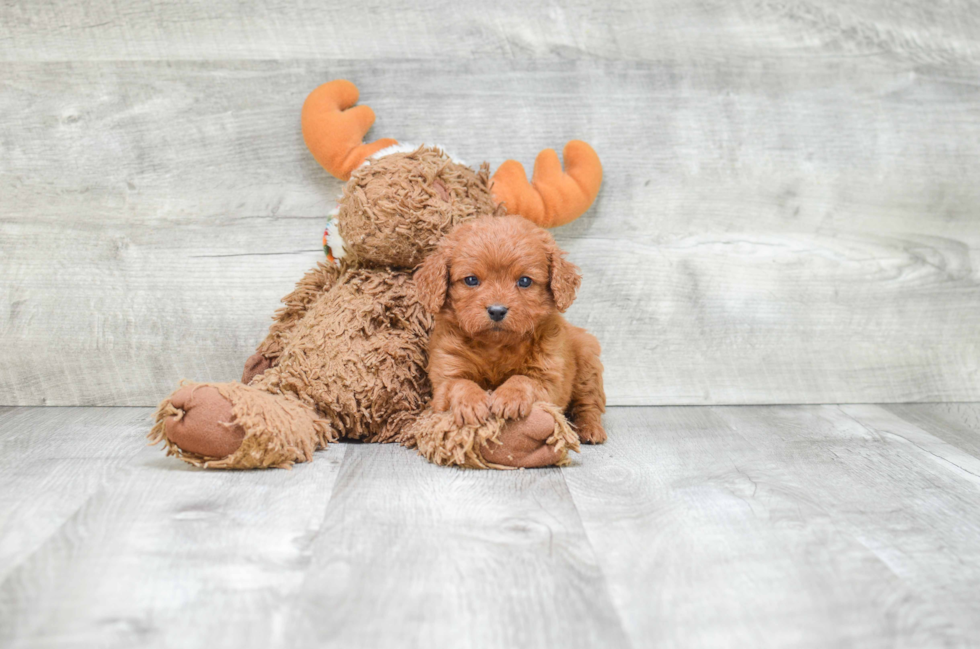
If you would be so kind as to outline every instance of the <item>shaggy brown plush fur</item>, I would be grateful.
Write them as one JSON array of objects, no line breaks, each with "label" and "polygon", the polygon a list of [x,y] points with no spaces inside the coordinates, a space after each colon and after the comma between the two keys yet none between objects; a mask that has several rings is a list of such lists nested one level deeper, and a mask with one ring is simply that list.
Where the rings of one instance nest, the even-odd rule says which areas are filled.
[{"label": "shaggy brown plush fur", "polygon": [[[312,460],[312,453],[336,438],[336,431],[311,408],[293,399],[276,397],[260,390],[238,383],[198,384],[184,381],[183,388],[162,403],[156,414],[156,422],[148,437],[151,443],[165,442],[168,455],[174,455],[191,464],[207,468],[236,468],[243,469],[273,467],[288,468],[294,463]],[[244,432],[244,438],[237,450],[224,457],[213,457],[181,449],[171,438],[175,436],[171,430],[168,435],[167,426],[177,424],[184,418],[193,416],[195,411],[174,407],[174,401],[180,402],[179,395],[185,388],[198,389],[208,386],[212,387],[232,406],[233,420],[229,422],[218,422],[229,426],[238,425]],[[203,404],[202,408],[207,409],[209,404]]]},{"label": "shaggy brown plush fur", "polygon": [[437,316],[429,347],[430,359],[428,370],[433,389],[432,408],[437,412],[452,411],[456,425],[479,425],[494,415],[508,420],[528,417],[535,402],[548,402],[572,413],[581,441],[601,443],[607,438],[600,420],[605,404],[598,340],[585,330],[571,325],[559,314],[570,306],[581,281],[577,268],[569,263],[549,232],[518,216],[486,216],[458,226],[428,258],[416,277],[423,304]]},{"label": "shaggy brown plush fur", "polygon": [[252,381],[251,386],[273,393],[292,396],[317,409],[345,437],[370,441],[387,441],[420,412],[427,401],[429,390],[425,372],[426,354],[419,341],[425,340],[431,327],[431,317],[417,301],[415,286],[410,272],[376,268],[348,268],[331,289],[311,305],[286,339],[276,365]]},{"label": "shaggy brown plush fur", "polygon": [[[455,225],[494,210],[486,166],[478,172],[456,163],[435,148],[421,148],[413,152],[391,154],[356,169],[345,188],[337,218],[347,253],[339,268],[321,263],[307,274],[288,295],[269,332],[248,363],[245,376],[251,383],[192,384],[194,399],[179,390],[161,404],[150,440],[165,443],[169,452],[194,465],[216,468],[282,467],[311,459],[313,451],[339,436],[373,442],[401,441],[438,463],[485,468],[492,465],[527,466],[566,461],[568,448],[576,449],[575,437],[559,412],[538,407],[536,418],[515,427],[497,418],[462,430],[435,416],[420,416],[431,395],[426,371],[428,338],[433,318],[420,303],[412,270]],[[236,449],[222,458],[206,455],[210,449]]]},{"label": "shaggy brown plush fur", "polygon": [[409,447],[417,447],[421,454],[436,464],[485,469],[529,468],[543,466],[561,466],[569,463],[568,450],[579,451],[579,437],[566,421],[560,409],[552,404],[542,402],[535,404],[528,418],[508,424],[501,418],[490,418],[480,424],[459,426],[451,413],[426,410],[414,424],[406,429],[402,442]]},{"label": "shaggy brown plush fur", "polygon": [[[281,300],[284,306],[275,313],[274,322],[266,337],[258,347],[257,354],[274,363],[282,353],[283,335],[293,329],[315,300],[330,289],[337,281],[341,273],[340,269],[335,265],[318,262],[317,266],[306,274],[297,284],[295,289]],[[244,383],[248,383],[252,377],[242,379]],[[269,367],[261,367],[263,371]]]},{"label": "shaggy brown plush fur", "polygon": [[412,268],[418,265],[452,227],[464,221],[495,210],[489,190],[489,167],[484,163],[478,172],[454,162],[437,149],[423,147],[410,154],[393,154],[372,162],[355,172],[345,187],[338,219],[347,252],[353,262],[366,265]]}]

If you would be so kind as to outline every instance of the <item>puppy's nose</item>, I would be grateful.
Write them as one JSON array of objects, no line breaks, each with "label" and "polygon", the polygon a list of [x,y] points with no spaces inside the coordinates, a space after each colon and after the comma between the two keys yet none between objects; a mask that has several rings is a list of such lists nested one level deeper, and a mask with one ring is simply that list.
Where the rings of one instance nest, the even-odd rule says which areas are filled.
[{"label": "puppy's nose", "polygon": [[487,312],[491,320],[495,322],[499,322],[503,320],[508,311],[508,307],[501,305],[492,305],[487,307]]}]

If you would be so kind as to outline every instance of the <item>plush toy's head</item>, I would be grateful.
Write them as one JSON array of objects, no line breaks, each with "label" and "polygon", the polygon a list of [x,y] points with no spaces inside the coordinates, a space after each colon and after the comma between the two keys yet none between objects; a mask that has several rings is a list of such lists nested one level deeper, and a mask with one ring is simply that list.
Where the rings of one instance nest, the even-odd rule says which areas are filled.
[{"label": "plush toy's head", "polygon": [[393,139],[382,139],[366,145],[361,140],[376,119],[369,106],[354,106],[360,93],[349,81],[337,80],[319,86],[308,96],[302,111],[303,138],[317,161],[334,176],[348,181],[333,222],[328,226],[324,244],[334,257],[365,265],[382,265],[411,268],[417,266],[454,226],[479,214],[498,213],[518,214],[545,228],[569,223],[586,211],[596,197],[603,177],[599,159],[587,143],[571,140],[564,149],[565,173],[554,150],[543,150],[536,160],[532,184],[528,183],[523,166],[511,159],[502,164],[491,180],[485,163],[478,172],[456,161],[436,147],[402,147]]},{"label": "plush toy's head", "polygon": [[344,247],[342,253],[332,246],[332,253],[355,263],[412,268],[422,262],[425,257],[455,225],[494,210],[489,185],[489,172],[485,165],[478,172],[453,160],[438,148],[420,147],[412,151],[388,153],[371,160],[354,171],[345,187],[337,215],[337,231]]}]

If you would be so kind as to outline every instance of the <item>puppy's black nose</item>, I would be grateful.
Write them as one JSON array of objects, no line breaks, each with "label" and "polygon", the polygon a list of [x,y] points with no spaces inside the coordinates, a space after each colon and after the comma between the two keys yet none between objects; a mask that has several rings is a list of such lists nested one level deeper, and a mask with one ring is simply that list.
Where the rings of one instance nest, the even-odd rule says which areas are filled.
[{"label": "puppy's black nose", "polygon": [[487,312],[491,320],[498,322],[502,321],[508,312],[508,307],[501,305],[492,305],[487,307]]}]

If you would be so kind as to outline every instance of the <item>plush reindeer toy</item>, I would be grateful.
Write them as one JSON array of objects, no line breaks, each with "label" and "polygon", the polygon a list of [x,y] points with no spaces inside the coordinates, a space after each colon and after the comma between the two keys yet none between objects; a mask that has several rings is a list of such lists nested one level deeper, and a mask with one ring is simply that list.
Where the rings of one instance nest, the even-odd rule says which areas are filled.
[{"label": "plush reindeer toy", "polygon": [[329,257],[306,274],[283,302],[267,335],[247,362],[241,383],[184,383],[160,404],[150,440],[164,443],[168,453],[194,465],[213,468],[287,467],[313,458],[313,452],[340,438],[403,443],[437,464],[484,468],[560,465],[566,462],[569,449],[578,449],[578,438],[557,408],[539,402],[525,419],[492,418],[478,425],[457,425],[452,416],[427,408],[432,393],[426,373],[428,338],[434,320],[419,301],[413,273],[452,227],[481,215],[506,212],[521,215],[546,228],[566,224],[585,212],[599,191],[603,171],[596,153],[585,142],[569,141],[564,150],[565,172],[554,150],[545,150],[537,157],[532,184],[519,163],[507,160],[491,178],[486,163],[477,171],[454,160],[436,146],[407,146],[387,138],[365,145],[361,140],[376,119],[368,106],[355,106],[359,90],[349,81],[337,80],[320,86],[309,95],[302,110],[303,138],[315,158],[329,173],[346,182],[339,204],[328,225],[324,243]]}]

